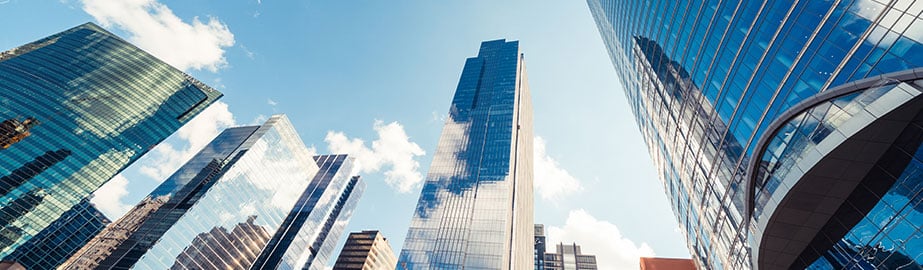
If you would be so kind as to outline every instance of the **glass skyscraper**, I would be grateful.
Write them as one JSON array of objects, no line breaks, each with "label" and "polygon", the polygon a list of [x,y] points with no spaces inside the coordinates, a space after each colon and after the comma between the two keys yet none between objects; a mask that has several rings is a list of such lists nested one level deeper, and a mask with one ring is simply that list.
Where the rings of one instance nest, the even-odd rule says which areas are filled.
[{"label": "glass skyscraper", "polygon": [[5,258],[49,226],[67,211],[77,205],[116,174],[178,129],[222,95],[218,92],[90,22],[28,44],[0,53],[0,258]]},{"label": "glass skyscraper", "polygon": [[467,59],[458,84],[440,140],[413,216],[398,264],[398,269],[523,269],[532,267],[533,239],[532,140],[532,108],[523,56],[520,52],[518,41],[495,40],[482,43],[477,57]]},{"label": "glass skyscraper", "polygon": [[923,99],[920,94],[923,89],[923,3],[901,0],[747,1],[587,0],[588,4],[623,86],[695,262],[703,269],[823,269],[920,268],[923,263],[923,166]]},{"label": "glass skyscraper", "polygon": [[[325,264],[332,246],[346,225],[365,184],[357,178],[349,176],[353,160],[343,155],[319,156],[312,158],[285,115],[275,115],[261,125],[227,129],[123,217],[105,229],[65,263],[61,269],[170,269],[259,268],[299,269],[306,265],[316,269],[312,263]],[[266,254],[279,256],[269,257],[274,266],[253,264]]]}]

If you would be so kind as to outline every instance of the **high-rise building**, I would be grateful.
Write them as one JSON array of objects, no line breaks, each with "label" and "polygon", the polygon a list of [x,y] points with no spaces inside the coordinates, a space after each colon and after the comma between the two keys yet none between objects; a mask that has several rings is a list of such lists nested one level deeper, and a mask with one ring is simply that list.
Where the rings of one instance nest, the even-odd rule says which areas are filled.
[{"label": "high-rise building", "polygon": [[832,269],[889,267],[895,265],[918,267],[923,263],[923,205],[923,175],[921,95],[923,74],[923,5],[901,0],[799,1],[741,1],[587,0],[588,4],[619,77],[695,262],[701,269]]},{"label": "high-rise building", "polygon": [[273,265],[284,265],[291,269],[317,269],[312,263],[324,265],[331,247],[348,221],[364,186],[358,177],[351,177],[352,159],[343,155],[311,156],[286,117],[276,114],[262,125],[227,129],[123,217],[105,229],[59,268],[66,269],[125,269],[129,268],[150,269],[275,268],[265,265],[257,266],[253,263],[266,254],[279,256]]},{"label": "high-rise building", "polygon": [[107,217],[89,202],[91,198],[86,198],[70,209],[50,225],[23,244],[11,254],[7,256],[5,260],[18,262],[28,269],[53,269],[62,263],[88,242],[110,222]]},{"label": "high-rise building", "polygon": [[440,140],[413,216],[398,264],[398,269],[438,269],[461,268],[488,269],[517,269],[530,268],[533,263],[530,259],[533,249],[532,140],[532,110],[524,60],[517,41],[493,40],[482,43],[477,57],[467,59],[458,84]]},{"label": "high-rise building", "polygon": [[337,259],[333,269],[336,270],[395,270],[397,259],[387,239],[383,237],[381,232],[373,230],[368,231],[354,232],[349,235],[346,242]]},{"label": "high-rise building", "polygon": [[0,53],[0,169],[0,258],[5,258],[49,226],[119,172],[163,140],[220,97],[221,93],[205,85],[138,48],[93,24],[88,23],[25,45]]},{"label": "high-rise building", "polygon": [[696,270],[695,263],[690,259],[664,258],[642,257],[640,259],[640,270]]},{"label": "high-rise building", "polygon": [[583,254],[579,245],[575,243],[569,244],[560,243],[556,245],[556,252],[552,253],[546,252],[544,255],[544,265],[543,269],[554,270],[597,270],[597,263],[595,255]]},{"label": "high-rise building", "polygon": [[544,233],[544,224],[534,224],[534,251],[533,256],[534,264],[533,266],[535,270],[544,270],[544,255],[546,252],[546,237]]}]

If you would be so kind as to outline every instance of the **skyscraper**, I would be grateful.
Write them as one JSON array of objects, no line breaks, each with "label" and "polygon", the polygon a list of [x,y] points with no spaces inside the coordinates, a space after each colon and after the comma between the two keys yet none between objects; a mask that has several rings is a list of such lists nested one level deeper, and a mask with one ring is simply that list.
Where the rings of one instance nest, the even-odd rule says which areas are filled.
[{"label": "skyscraper", "polygon": [[477,57],[467,59],[458,84],[440,140],[413,216],[398,264],[398,269],[446,269],[450,268],[519,269],[532,267],[533,239],[532,154],[532,110],[524,60],[517,41],[493,40],[482,43]]},{"label": "skyscraper", "polygon": [[50,225],[23,244],[11,254],[5,258],[5,260],[18,262],[28,269],[53,269],[62,263],[88,242],[110,222],[108,218],[94,206],[90,202],[90,198],[86,198],[66,212]]},{"label": "skyscraper", "polygon": [[544,253],[544,264],[543,269],[554,270],[597,270],[597,263],[595,255],[583,254],[579,245],[575,243],[569,244],[560,243],[556,245],[556,252],[552,253],[548,252]]},{"label": "skyscraper", "polygon": [[333,268],[335,270],[395,270],[397,259],[388,241],[379,231],[370,230],[368,231],[356,232],[350,233],[344,246],[339,255]]},{"label": "skyscraper", "polygon": [[0,167],[0,258],[5,258],[87,197],[116,174],[178,129],[222,95],[218,92],[97,26],[87,23],[0,54]]},{"label": "skyscraper", "polygon": [[325,265],[330,241],[335,242],[346,223],[364,186],[358,177],[350,177],[352,160],[344,155],[336,155],[312,157],[285,116],[276,114],[262,125],[227,129],[123,217],[108,227],[64,264],[62,269],[124,268],[156,269],[249,268],[265,254],[285,254],[276,259],[276,266],[281,261],[290,268],[301,268],[315,261]]},{"label": "skyscraper", "polygon": [[893,265],[918,266],[923,263],[923,214],[919,202],[923,199],[922,152],[920,148],[923,123],[920,80],[923,76],[923,21],[920,17],[923,5],[906,1],[640,1],[587,0],[622,84],[695,262],[703,269],[778,269],[801,268],[826,269],[887,267]]}]

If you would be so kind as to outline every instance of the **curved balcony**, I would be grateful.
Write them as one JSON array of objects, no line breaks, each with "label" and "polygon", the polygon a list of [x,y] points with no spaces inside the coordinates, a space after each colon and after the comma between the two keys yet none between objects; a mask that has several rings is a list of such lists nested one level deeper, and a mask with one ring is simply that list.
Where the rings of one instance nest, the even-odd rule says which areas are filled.
[{"label": "curved balcony", "polygon": [[755,149],[755,158],[750,160],[748,186],[748,208],[751,219],[750,228],[753,266],[757,269],[788,269],[799,255],[868,173],[907,125],[923,108],[923,68],[919,68],[865,79],[824,91],[792,107],[771,124]]}]

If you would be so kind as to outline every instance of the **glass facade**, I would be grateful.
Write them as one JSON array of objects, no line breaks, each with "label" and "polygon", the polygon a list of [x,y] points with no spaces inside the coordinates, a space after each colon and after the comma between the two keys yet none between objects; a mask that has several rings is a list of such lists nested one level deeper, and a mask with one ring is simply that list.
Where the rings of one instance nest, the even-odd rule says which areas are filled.
[{"label": "glass facade", "polygon": [[283,224],[292,209],[319,169],[285,115],[275,115],[260,126],[239,127],[225,130],[175,173],[123,217],[105,229],[65,263],[62,269],[129,269],[206,269],[221,268],[246,269],[250,266],[270,239]]},{"label": "glass facade", "polygon": [[467,59],[458,84],[440,140],[413,216],[398,264],[398,269],[520,269],[532,267],[533,242],[532,151],[532,111],[525,66],[517,41],[495,40],[483,42],[477,57]]},{"label": "glass facade", "polygon": [[360,181],[360,176],[350,176],[355,162],[345,155],[323,155],[314,157],[320,169],[283,222],[251,268],[252,269],[324,269],[332,254],[338,241],[350,219],[365,188],[364,182]]},{"label": "glass facade", "polygon": [[83,200],[66,212],[49,226],[26,242],[4,259],[17,262],[29,269],[53,269],[61,264],[104,228],[110,222],[105,215],[92,205],[89,198]]},{"label": "glass facade", "polygon": [[167,137],[222,95],[218,92],[97,26],[88,23],[22,46],[0,53],[0,162],[0,257],[7,257],[87,197],[116,174]]},{"label": "glass facade", "polygon": [[[801,253],[784,259],[793,269],[832,260],[833,269],[854,267],[894,269],[920,269],[922,264],[913,260],[923,249],[915,240],[923,237],[915,226],[897,227],[922,222],[917,211],[900,211],[905,208],[917,206],[923,195],[917,194],[923,186],[918,185],[923,179],[912,161],[920,141],[919,127],[923,105],[923,82],[915,74],[910,81],[874,82],[870,88],[856,84],[853,91],[838,91],[845,88],[833,88],[826,93],[849,92],[820,102],[812,102],[802,111],[791,113],[768,130],[775,130],[758,149],[760,168],[755,174],[754,228],[765,233],[750,240],[761,243],[759,253],[760,264],[783,259],[778,249],[768,248],[781,246],[781,239],[790,240],[785,249],[797,246]],[[813,238],[796,239],[775,236],[786,231],[809,235],[816,234]],[[901,257],[911,259],[898,262],[893,261]],[[786,196],[798,199],[786,201]],[[825,189],[818,186],[837,187]]]},{"label": "glass facade", "polygon": [[[782,1],[588,0],[588,5],[621,81],[692,255],[699,267],[711,269],[798,268],[832,269],[895,265],[915,266],[923,262],[923,246],[913,243],[923,235],[918,226],[920,187],[903,181],[919,181],[920,176],[913,174],[917,137],[897,153],[891,150],[866,163],[868,171],[850,171],[856,183],[818,186],[824,193],[843,192],[843,196],[804,195],[801,190],[820,181],[814,174],[820,167],[790,169],[811,159],[827,165],[831,157],[820,154],[845,150],[833,141],[847,142],[854,138],[837,135],[837,125],[859,121],[865,114],[856,109],[872,106],[868,113],[883,108],[865,123],[880,123],[887,110],[915,106],[919,86],[913,81],[897,83],[891,78],[918,72],[923,63],[923,5],[912,1],[890,0]],[[864,90],[832,97],[824,92],[858,83],[874,81]],[[797,105],[819,100],[830,102],[811,103],[810,112],[788,126],[789,115],[803,110]],[[797,205],[822,205],[827,202],[832,210],[825,214],[820,208],[798,209]],[[785,226],[806,223],[818,216],[817,228]],[[906,134],[905,126],[882,126],[895,134]],[[889,225],[903,223],[915,225],[897,231]],[[788,256],[793,259],[767,263],[763,261]],[[890,168],[889,174],[881,174],[878,168]],[[910,188],[899,193],[887,190]],[[789,142],[800,145],[779,146]],[[911,121],[907,129],[918,125]]]}]

